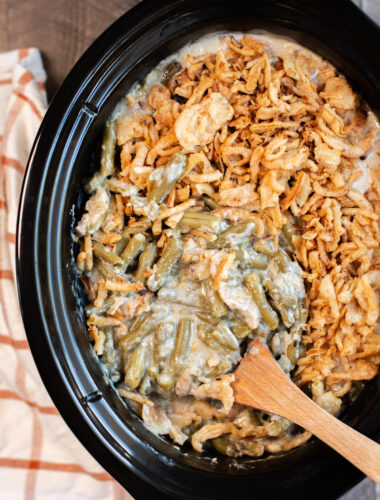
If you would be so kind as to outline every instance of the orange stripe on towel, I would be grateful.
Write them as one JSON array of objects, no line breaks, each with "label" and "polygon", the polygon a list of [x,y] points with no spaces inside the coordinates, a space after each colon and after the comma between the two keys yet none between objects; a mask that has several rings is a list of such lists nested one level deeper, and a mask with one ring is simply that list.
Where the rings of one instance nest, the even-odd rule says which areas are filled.
[{"label": "orange stripe on towel", "polygon": [[42,120],[43,117],[42,116],[34,102],[23,94],[17,91],[13,91],[13,94],[16,96],[20,99],[29,104],[30,107],[35,114],[39,119],[40,120]]},{"label": "orange stripe on towel", "polygon": [[12,270],[0,269],[0,279],[6,279],[13,280],[13,274]]},{"label": "orange stripe on towel", "polygon": [[9,345],[16,349],[28,349],[29,347],[27,340],[18,340],[14,339],[11,337],[6,335],[0,334],[0,343],[3,344]]},{"label": "orange stripe on towel", "polygon": [[113,481],[111,476],[104,472],[92,472],[85,469],[80,464],[66,463],[59,463],[37,460],[13,459],[15,458],[0,457],[0,466],[13,468],[34,469],[46,470],[64,472],[85,474],[90,476],[99,481]]},{"label": "orange stripe on towel", "polygon": [[17,171],[22,175],[24,175],[25,171],[25,167],[17,160],[13,158],[8,157],[3,155],[1,158],[1,160],[2,164],[15,169]]},{"label": "orange stripe on towel", "polygon": [[0,390],[0,399],[11,399],[21,401],[28,405],[29,407],[34,408],[40,412],[40,413],[54,415],[59,415],[58,411],[55,407],[51,406],[41,406],[34,402],[26,400],[23,398],[18,394],[12,391],[8,390]]}]

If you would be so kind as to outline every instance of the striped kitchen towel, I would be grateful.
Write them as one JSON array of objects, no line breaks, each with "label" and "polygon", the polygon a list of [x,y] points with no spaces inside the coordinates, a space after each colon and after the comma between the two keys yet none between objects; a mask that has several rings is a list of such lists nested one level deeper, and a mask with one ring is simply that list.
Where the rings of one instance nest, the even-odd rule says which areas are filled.
[{"label": "striped kitchen towel", "polygon": [[133,498],[119,486],[86,451],[66,425],[54,406],[41,381],[28,346],[18,303],[15,269],[15,233],[19,195],[26,164],[33,141],[47,106],[45,87],[46,77],[39,51],[32,48],[0,54],[0,306],[0,496],[1,500],[42,499],[56,500],[97,499],[129,499]]}]

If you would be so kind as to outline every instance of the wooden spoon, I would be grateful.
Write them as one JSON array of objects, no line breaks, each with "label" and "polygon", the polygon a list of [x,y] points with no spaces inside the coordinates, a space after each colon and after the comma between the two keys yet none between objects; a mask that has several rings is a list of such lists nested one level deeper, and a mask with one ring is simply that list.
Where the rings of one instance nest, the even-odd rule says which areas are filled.
[{"label": "wooden spoon", "polygon": [[351,428],[321,408],[299,389],[284,373],[265,344],[260,340],[255,340],[251,345],[248,353],[243,359],[235,372],[235,380],[232,385],[236,402],[242,404],[273,413],[288,419],[314,434],[353,464],[364,473],[380,485],[380,445]]}]

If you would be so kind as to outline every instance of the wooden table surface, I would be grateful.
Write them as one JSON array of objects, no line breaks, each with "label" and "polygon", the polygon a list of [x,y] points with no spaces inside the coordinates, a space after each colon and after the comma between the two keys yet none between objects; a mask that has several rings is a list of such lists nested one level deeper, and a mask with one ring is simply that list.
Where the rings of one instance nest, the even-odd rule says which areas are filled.
[{"label": "wooden table surface", "polygon": [[[0,52],[18,48],[35,46],[41,50],[45,67],[48,77],[47,86],[48,96],[50,100],[75,62],[96,37],[102,33],[109,25],[121,15],[139,2],[138,0],[0,0]],[[380,500],[380,487],[375,485],[372,481],[366,479],[339,500]],[[354,0],[356,4],[380,24],[380,0]]]},{"label": "wooden table surface", "polygon": [[51,99],[69,71],[77,60],[93,41],[98,36],[112,23],[125,12],[138,3],[138,0],[0,0],[0,51],[33,46],[41,49],[44,65],[48,75],[47,86],[48,95]]}]

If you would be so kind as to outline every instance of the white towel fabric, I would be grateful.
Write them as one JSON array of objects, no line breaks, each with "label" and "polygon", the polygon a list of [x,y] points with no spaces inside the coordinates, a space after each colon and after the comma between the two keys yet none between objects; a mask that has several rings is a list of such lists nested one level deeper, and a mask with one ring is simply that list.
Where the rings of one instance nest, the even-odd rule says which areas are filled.
[{"label": "white towel fabric", "polygon": [[0,54],[0,373],[0,496],[2,500],[40,499],[59,500],[108,499],[132,499],[101,467],[89,454],[71,432],[55,408],[41,381],[28,346],[19,308],[15,276],[15,232],[19,195],[26,164],[33,141],[47,106],[44,84],[46,77],[39,51],[31,48]]}]

